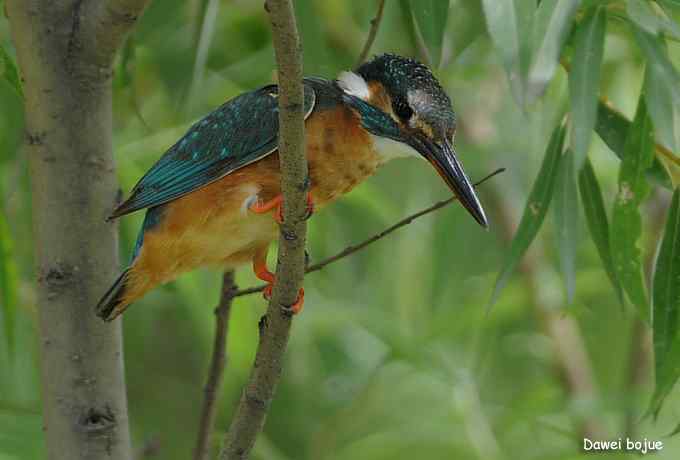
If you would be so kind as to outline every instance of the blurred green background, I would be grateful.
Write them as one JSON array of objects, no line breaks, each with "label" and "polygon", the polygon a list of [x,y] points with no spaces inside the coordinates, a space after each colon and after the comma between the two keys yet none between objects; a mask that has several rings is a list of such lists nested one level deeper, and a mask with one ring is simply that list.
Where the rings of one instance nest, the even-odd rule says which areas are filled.
[{"label": "blurred green background", "polygon": [[[621,308],[582,220],[579,226],[575,299],[568,303],[560,271],[552,211],[522,265],[487,315],[486,308],[500,267],[542,159],[549,135],[569,103],[566,72],[558,68],[543,97],[523,110],[514,101],[502,63],[488,35],[481,4],[476,0],[451,0],[437,75],[452,99],[459,118],[457,149],[469,175],[475,180],[502,166],[508,171],[480,187],[479,192],[490,218],[490,231],[484,231],[456,204],[419,220],[365,250],[306,278],[306,309],[295,321],[283,379],[253,458],[265,460],[310,459],[582,459],[582,436],[658,438],[666,445],[658,458],[680,459],[680,437],[667,437],[680,419],[680,395],[672,394],[656,422],[642,417],[653,386],[648,334],[631,307]],[[114,147],[122,191],[127,193],[143,173],[196,119],[237,94],[273,81],[274,63],[268,19],[260,1],[168,1],[151,3],[117,62],[114,84]],[[213,309],[218,301],[221,273],[207,270],[193,273],[147,295],[125,314],[125,353],[131,427],[138,458],[187,459],[193,447],[213,334]],[[31,228],[29,176],[22,150],[22,99],[8,82],[0,78],[0,229],[3,271],[3,299],[14,313],[13,340],[0,340],[0,460],[43,458]],[[426,163],[399,159],[310,221],[309,250],[314,262],[383,229],[407,214],[449,196],[447,188]],[[306,73],[330,78],[355,65],[375,12],[375,1],[296,0]],[[632,120],[644,75],[643,58],[626,21],[614,14],[608,20],[600,92]],[[217,449],[252,363],[257,341],[257,323],[266,306],[260,296],[241,297],[234,304],[228,343],[229,357],[215,437]],[[405,2],[388,0],[372,54],[388,51],[423,58]],[[589,156],[601,181],[608,209],[616,190],[619,159],[594,135]],[[648,262],[652,259],[671,192],[656,188],[643,211]],[[140,213],[121,220],[121,261],[128,260],[141,219]],[[0,44],[12,54],[7,20],[0,16]],[[247,268],[236,274],[240,288],[257,281]],[[680,52],[676,42],[670,41],[670,56],[677,65]],[[634,458],[624,453],[610,453],[602,458]],[[608,4],[616,13],[619,1]]]}]

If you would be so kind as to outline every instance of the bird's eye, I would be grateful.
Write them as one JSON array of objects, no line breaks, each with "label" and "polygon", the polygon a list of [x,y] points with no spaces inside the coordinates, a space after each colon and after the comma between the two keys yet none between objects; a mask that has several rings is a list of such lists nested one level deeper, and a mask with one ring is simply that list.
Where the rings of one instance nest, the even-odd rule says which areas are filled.
[{"label": "bird's eye", "polygon": [[406,102],[402,101],[397,101],[394,106],[395,113],[401,120],[407,121],[411,118],[413,114],[413,110],[411,108]]}]

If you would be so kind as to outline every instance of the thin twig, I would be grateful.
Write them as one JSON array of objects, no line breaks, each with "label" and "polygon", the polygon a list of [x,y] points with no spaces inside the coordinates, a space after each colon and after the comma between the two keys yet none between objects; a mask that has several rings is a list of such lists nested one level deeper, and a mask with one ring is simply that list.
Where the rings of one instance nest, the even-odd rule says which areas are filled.
[{"label": "thin twig", "polygon": [[220,460],[243,460],[248,459],[257,436],[262,430],[269,407],[282,372],[283,358],[288,341],[292,322],[289,306],[295,304],[304,277],[307,205],[305,198],[308,186],[308,173],[304,147],[304,134],[302,70],[301,46],[297,28],[292,0],[267,0],[265,7],[269,14],[272,26],[272,35],[278,71],[279,93],[279,156],[281,175],[281,188],[284,199],[283,216],[280,232],[276,281],[266,314],[260,321],[260,340],[249,380],[244,389],[237,409],[225,438],[225,444],[219,456]]},{"label": "thin twig", "polygon": [[371,26],[368,37],[362,50],[359,56],[357,63],[357,67],[363,63],[367,59],[368,55],[377,35],[377,33],[382,18],[385,5],[385,0],[378,0],[378,9],[375,17],[371,21]]},{"label": "thin twig", "polygon": [[227,358],[227,347],[226,347],[231,306],[237,287],[234,281],[234,270],[229,270],[224,272],[220,299],[219,304],[214,313],[216,317],[214,341],[209,372],[205,387],[198,434],[194,452],[193,460],[208,460],[210,451],[210,436],[213,430],[217,409],[218,394],[222,385]]},{"label": "thin twig", "polygon": [[[381,239],[402,227],[409,224],[414,220],[425,215],[440,209],[457,200],[455,196],[448,199],[437,202],[430,206],[422,210],[408,216],[387,228],[363,241],[357,244],[348,246],[336,254],[306,268],[305,274],[307,274],[318,271],[333,263],[361,250],[367,246]],[[234,293],[234,297],[238,297],[253,294],[263,291],[266,285],[260,285],[239,290]],[[504,172],[506,168],[499,168],[486,176],[474,184],[475,187],[480,185],[500,173]]]}]

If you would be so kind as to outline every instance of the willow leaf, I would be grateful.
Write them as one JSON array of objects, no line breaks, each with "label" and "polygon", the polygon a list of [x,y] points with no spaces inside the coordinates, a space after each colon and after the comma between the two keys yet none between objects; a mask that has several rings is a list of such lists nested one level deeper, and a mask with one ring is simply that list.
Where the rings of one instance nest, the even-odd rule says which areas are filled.
[{"label": "willow leaf", "polygon": [[578,189],[576,184],[575,163],[576,159],[573,151],[567,149],[561,160],[555,192],[554,213],[558,244],[558,251],[561,268],[565,283],[568,302],[572,303],[574,298],[576,274],[575,270],[576,254],[578,239]]},{"label": "willow leaf", "polygon": [[500,56],[506,71],[512,92],[516,101],[520,106],[524,106],[526,77],[523,67],[523,44],[531,42],[528,37],[523,40],[523,36],[530,33],[529,27],[530,17],[526,17],[519,9],[514,0],[482,0],[482,3],[488,31],[494,45]]},{"label": "willow leaf", "polygon": [[659,138],[663,144],[673,151],[677,151],[678,143],[680,116],[677,109],[680,104],[680,75],[669,58],[664,41],[638,28],[634,28],[635,39],[647,58],[647,63],[645,85],[645,97],[647,105]]},{"label": "willow leaf", "polygon": [[442,53],[442,45],[445,32],[448,15],[449,5],[449,0],[411,0],[411,9],[416,23],[430,55],[431,61],[434,67],[438,66],[440,62]]},{"label": "willow leaf", "polygon": [[554,130],[548,145],[540,170],[531,190],[517,231],[511,243],[510,248],[505,258],[500,272],[497,277],[494,289],[488,307],[489,308],[494,304],[506,283],[535,237],[543,222],[552,198],[558,173],[564,143],[565,131],[564,126],[558,126]]},{"label": "willow leaf", "polygon": [[658,413],[662,403],[680,376],[680,347],[674,344],[680,339],[679,315],[680,311],[680,190],[676,189],[673,196],[666,223],[664,235],[655,267],[653,285],[653,334],[656,377],[655,391],[650,409],[654,414]]},{"label": "willow leaf", "polygon": [[599,86],[601,65],[603,54],[606,23],[606,11],[604,7],[591,8],[576,30],[574,41],[574,57],[572,61],[572,68],[569,74],[569,85],[571,108],[572,133],[571,142],[575,157],[577,170],[581,169],[588,151],[593,130],[596,124]]},{"label": "willow leaf", "polygon": [[652,163],[654,143],[651,121],[648,115],[643,95],[641,95],[633,124],[629,130],[624,147],[624,156],[620,166],[618,192],[615,199],[612,216],[611,241],[614,264],[617,275],[628,298],[637,309],[644,320],[649,321],[649,305],[642,268],[641,253],[637,243],[642,233],[642,223],[639,207],[650,190],[644,173]]},{"label": "willow leaf", "polygon": [[579,5],[580,0],[542,0],[534,18],[534,43],[537,45],[529,72],[527,102],[530,103],[543,94],[545,88],[552,78],[558,65],[560,54],[572,23],[572,19]]},{"label": "willow leaf", "polygon": [[[601,100],[598,104],[598,109],[597,120],[595,130],[599,136],[616,156],[620,159],[624,158],[625,141],[632,123],[623,115],[610,107]],[[659,160],[655,157],[650,168],[648,168],[647,173],[648,178],[669,189],[672,189],[672,183],[666,170]]]},{"label": "willow leaf", "polygon": [[615,291],[620,303],[623,304],[623,293],[614,268],[613,259],[611,251],[609,232],[609,225],[601,189],[590,160],[586,158],[584,165],[579,174],[579,187],[581,199],[588,228],[605,270]]}]

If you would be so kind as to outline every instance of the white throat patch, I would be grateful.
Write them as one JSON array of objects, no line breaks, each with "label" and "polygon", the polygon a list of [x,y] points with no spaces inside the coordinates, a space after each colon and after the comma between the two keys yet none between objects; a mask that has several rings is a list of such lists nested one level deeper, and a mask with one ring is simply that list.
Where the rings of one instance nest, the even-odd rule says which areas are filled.
[{"label": "white throat patch", "polygon": [[392,139],[374,135],[371,135],[375,151],[376,151],[381,158],[383,163],[396,158],[413,157],[424,159],[417,151],[410,146],[404,143]]},{"label": "white throat patch", "polygon": [[353,72],[344,71],[339,74],[337,81],[341,89],[347,94],[355,96],[365,101],[369,100],[370,92],[367,83],[361,76]]}]

